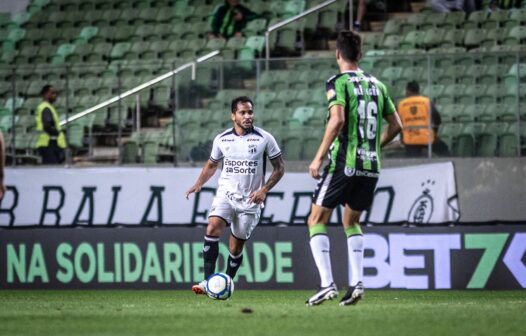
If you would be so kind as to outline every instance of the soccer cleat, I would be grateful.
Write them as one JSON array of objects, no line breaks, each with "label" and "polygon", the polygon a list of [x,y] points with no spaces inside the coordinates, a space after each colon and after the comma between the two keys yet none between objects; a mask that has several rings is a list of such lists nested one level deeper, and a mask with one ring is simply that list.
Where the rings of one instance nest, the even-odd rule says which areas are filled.
[{"label": "soccer cleat", "polygon": [[206,292],[206,286],[207,282],[208,281],[204,280],[199,283],[195,285],[192,286],[192,292],[199,295],[207,293]]},{"label": "soccer cleat", "polygon": [[356,286],[350,286],[344,297],[342,298],[340,302],[340,306],[350,305],[354,305],[360,300],[364,297],[364,287],[362,282],[361,281],[356,284]]},{"label": "soccer cleat", "polygon": [[310,298],[306,301],[306,305],[309,306],[319,305],[320,304],[327,300],[331,300],[337,297],[338,293],[337,289],[334,283],[331,283],[329,286],[320,288],[321,289]]}]

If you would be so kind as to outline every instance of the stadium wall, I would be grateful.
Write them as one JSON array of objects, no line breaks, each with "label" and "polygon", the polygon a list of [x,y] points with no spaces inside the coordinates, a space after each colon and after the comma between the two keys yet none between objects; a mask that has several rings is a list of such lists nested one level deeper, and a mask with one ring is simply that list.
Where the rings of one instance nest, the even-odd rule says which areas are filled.
[{"label": "stadium wall", "polygon": [[382,161],[384,168],[401,167],[432,162],[436,163],[447,161],[452,161],[455,167],[455,172],[461,217],[459,222],[468,223],[482,223],[494,221],[515,221],[526,222],[526,174],[526,158],[453,158],[443,159],[422,160],[410,159],[387,159]]},{"label": "stadium wall", "polygon": [[[4,230],[0,236],[0,289],[188,289],[203,278],[202,259],[202,241],[205,231],[204,226],[171,228],[89,228]],[[438,289],[518,289],[526,287],[526,225],[502,225],[498,226],[472,226],[413,228],[403,227],[369,227],[365,229],[364,283],[367,288]],[[235,279],[237,289],[313,289],[319,281],[310,250],[307,227],[262,227],[257,229],[246,247],[244,261]],[[345,235],[340,227],[330,227],[328,233],[331,239],[331,251],[335,282],[341,288],[347,287],[347,247]],[[223,234],[217,270],[224,271],[228,253],[226,246],[228,235]]]}]

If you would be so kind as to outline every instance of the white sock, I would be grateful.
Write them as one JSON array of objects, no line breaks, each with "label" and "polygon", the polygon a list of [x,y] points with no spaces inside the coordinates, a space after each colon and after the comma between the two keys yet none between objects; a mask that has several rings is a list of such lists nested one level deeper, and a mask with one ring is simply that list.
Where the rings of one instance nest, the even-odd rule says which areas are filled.
[{"label": "white sock", "polygon": [[349,275],[349,286],[355,286],[358,282],[363,281],[363,256],[364,254],[363,250],[364,240],[363,235],[353,235],[347,238],[348,253],[349,267],[348,265]]},{"label": "white sock", "polygon": [[319,234],[314,236],[310,240],[310,245],[313,256],[320,275],[321,281],[321,287],[326,287],[333,283],[333,279],[331,263],[330,254],[330,241],[328,236],[323,234]]}]

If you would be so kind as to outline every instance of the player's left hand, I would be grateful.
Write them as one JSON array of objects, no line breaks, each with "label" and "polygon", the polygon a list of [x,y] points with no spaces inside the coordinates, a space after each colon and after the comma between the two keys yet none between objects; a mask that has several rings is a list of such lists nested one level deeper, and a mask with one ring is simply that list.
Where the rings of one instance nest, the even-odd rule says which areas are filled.
[{"label": "player's left hand", "polygon": [[314,179],[318,179],[321,177],[319,173],[319,170],[322,164],[323,160],[320,160],[315,158],[311,163],[309,166],[309,173]]},{"label": "player's left hand", "polygon": [[264,202],[266,198],[266,193],[264,190],[260,189],[258,190],[253,192],[249,195],[249,199],[248,199],[250,203],[260,204]]}]

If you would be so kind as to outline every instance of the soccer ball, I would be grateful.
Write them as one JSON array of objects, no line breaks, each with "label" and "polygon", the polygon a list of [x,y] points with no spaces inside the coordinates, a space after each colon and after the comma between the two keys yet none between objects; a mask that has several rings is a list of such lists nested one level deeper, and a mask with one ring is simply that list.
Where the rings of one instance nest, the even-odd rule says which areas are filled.
[{"label": "soccer ball", "polygon": [[224,300],[228,299],[232,294],[234,290],[234,284],[230,276],[226,274],[222,273],[215,273],[210,276],[207,281],[206,288],[206,292],[209,297],[213,299]]}]

